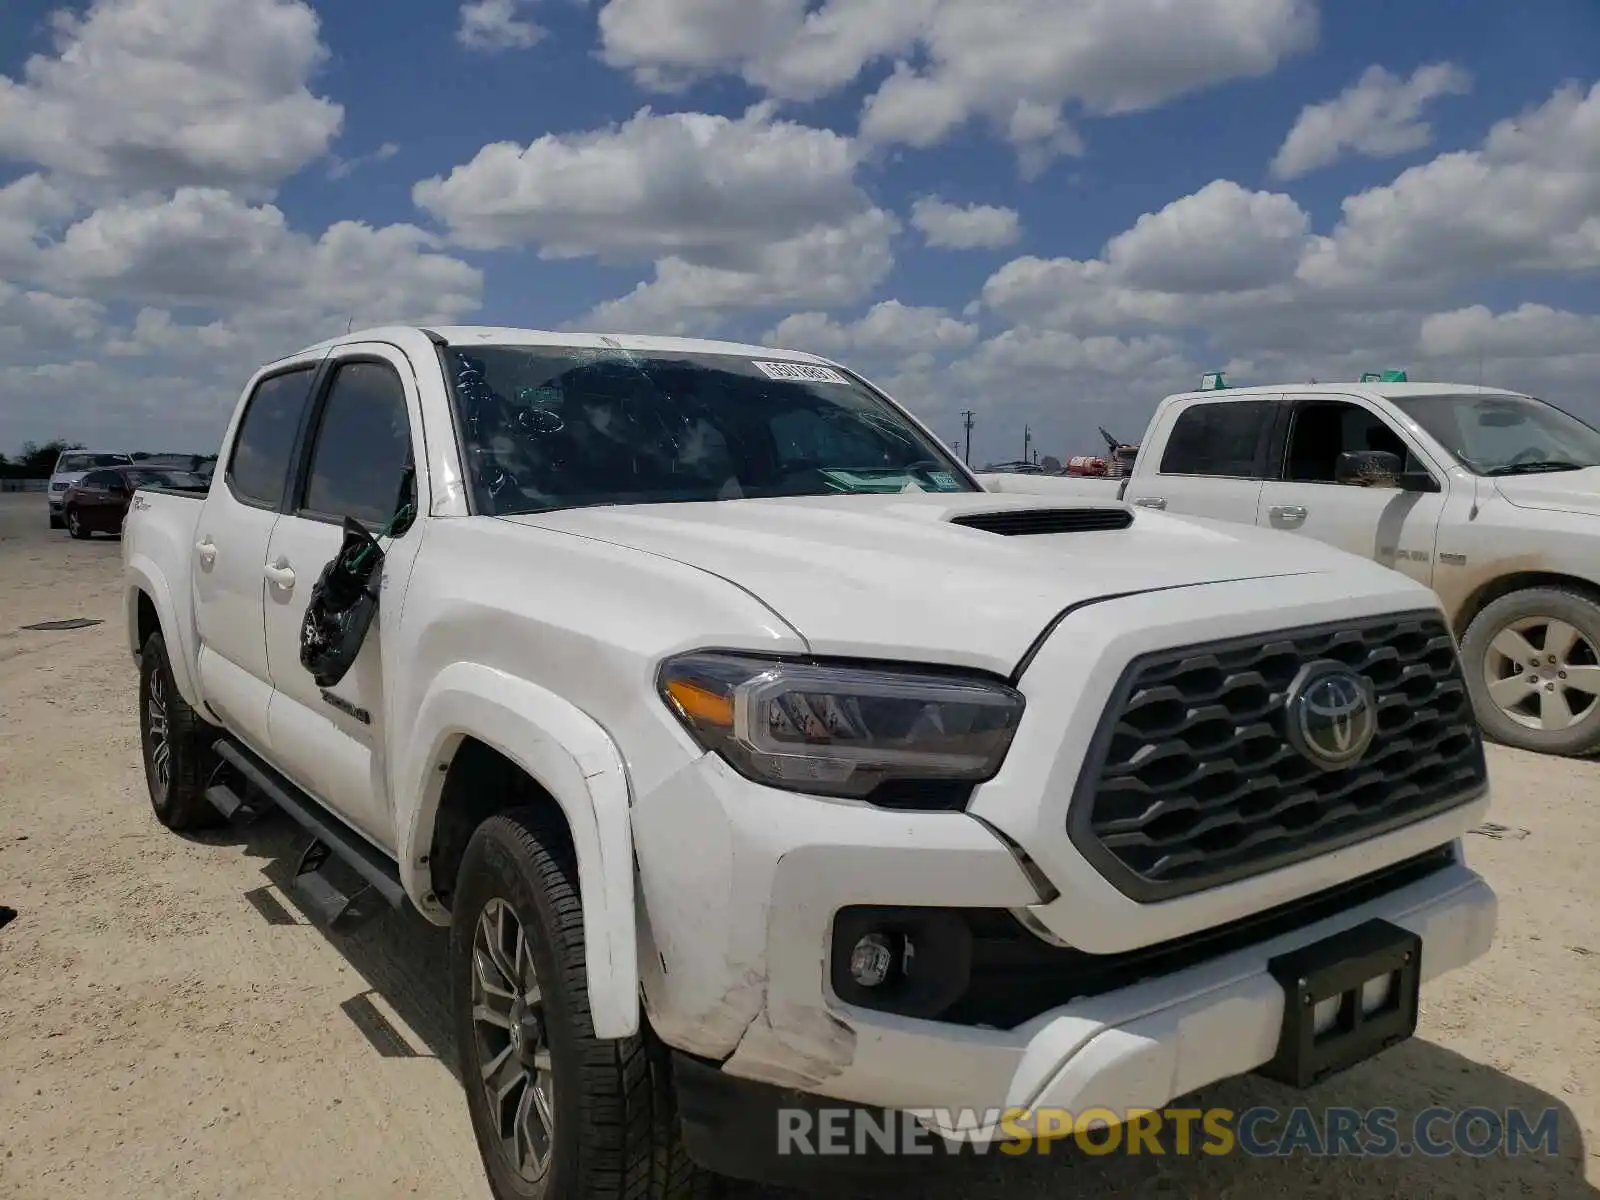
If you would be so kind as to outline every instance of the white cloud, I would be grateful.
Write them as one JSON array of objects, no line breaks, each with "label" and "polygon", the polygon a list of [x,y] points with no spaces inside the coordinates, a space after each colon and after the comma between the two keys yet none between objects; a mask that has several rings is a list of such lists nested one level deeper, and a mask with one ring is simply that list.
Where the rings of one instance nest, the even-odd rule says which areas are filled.
[{"label": "white cloud", "polygon": [[79,209],[78,202],[63,189],[41,174],[35,173],[20,178],[0,189],[0,271],[32,260],[42,239]]},{"label": "white cloud", "polygon": [[478,307],[482,281],[479,269],[439,251],[435,237],[413,226],[338,222],[315,237],[292,229],[281,210],[220,189],[183,188],[167,199],[143,194],[97,208],[36,247],[12,278],[33,283],[0,285],[0,328],[15,327],[20,335],[5,343],[7,364],[0,382],[0,446],[89,434],[136,446],[174,436],[197,448],[214,445],[242,382],[258,364],[355,325],[402,321],[445,322],[460,319]]},{"label": "white cloud", "polygon": [[655,277],[624,296],[600,305],[577,324],[600,330],[709,336],[729,316],[739,312],[811,306],[831,307],[857,302],[886,278],[893,264],[891,241],[899,231],[899,221],[882,209],[870,208],[838,223],[817,224],[801,232],[756,247],[736,257],[737,266],[720,266],[691,262],[675,255],[655,262]]},{"label": "white cloud", "polygon": [[1217,180],[1195,193],[1171,203],[1157,213],[1142,215],[1130,229],[1112,239],[1106,246],[1106,263],[1119,281],[1134,288],[1182,294],[1249,291],[1291,278],[1305,246],[1311,223],[1306,213],[1288,195],[1248,191],[1231,181]]},{"label": "white cloud", "polygon": [[1264,74],[1315,42],[1317,27],[1315,0],[1117,0],[828,0],[813,11],[806,0],[608,0],[599,16],[605,57],[610,64],[629,69],[643,86],[670,89],[709,75],[734,73],[779,99],[811,100],[843,89],[874,62],[893,61],[895,70],[868,101],[862,115],[862,134],[874,143],[932,146],[974,117],[988,117],[1018,149],[1026,174],[1034,174],[1054,157],[1081,152],[1081,143],[1062,110],[1072,103],[1095,115],[1138,111],[1224,80]]},{"label": "white cloud", "polygon": [[1472,86],[1472,75],[1455,64],[1439,63],[1420,67],[1407,79],[1401,79],[1380,66],[1370,67],[1358,81],[1332,100],[1303,109],[1272,162],[1272,172],[1278,179],[1293,179],[1335,163],[1348,152],[1371,158],[1394,157],[1422,149],[1432,142],[1433,128],[1421,117],[1428,106],[1440,98],[1466,94]]},{"label": "white cloud", "polygon": [[241,304],[325,314],[360,308],[363,319],[388,312],[438,318],[461,313],[475,304],[482,277],[477,269],[433,250],[434,237],[411,225],[376,228],[357,222],[337,222],[317,240],[291,230],[283,213],[273,205],[252,206],[226,190],[185,188],[167,200],[133,199],[102,207],[76,223],[38,253],[33,276],[83,296],[165,306],[222,307]]},{"label": "white cloud", "polygon": [[1495,124],[1480,149],[1443,155],[1403,172],[1394,182],[1346,198],[1340,225],[1308,254],[1299,272],[1306,283],[1323,288],[1434,287],[1449,281],[1523,271],[1576,271],[1600,267],[1600,86],[1588,90],[1565,85],[1538,109]]},{"label": "white cloud", "polygon": [[907,49],[927,27],[941,0],[827,0],[813,10],[806,0],[608,0],[598,15],[605,59],[610,65],[630,71],[641,87],[673,92],[700,78],[723,72],[736,73],[773,96],[787,100],[813,100],[851,84],[869,61]]},{"label": "white cloud", "polygon": [[759,255],[767,242],[856,214],[869,204],[854,179],[860,156],[852,140],[831,131],[774,119],[770,106],[757,106],[738,118],[700,113],[656,114],[644,108],[623,124],[581,134],[545,136],[525,147],[510,143],[490,144],[445,178],[426,179],[413,189],[417,204],[444,222],[459,243],[478,249],[537,244],[548,257],[595,255],[612,261],[674,256],[705,265],[737,265],[738,258]]},{"label": "white cloud", "polygon": [[872,306],[865,315],[853,322],[841,323],[822,312],[797,313],[785,318],[762,338],[766,344],[838,357],[857,352],[875,359],[903,360],[920,355],[936,355],[970,346],[978,337],[978,326],[958,320],[940,308],[909,306],[897,300],[884,300]]},{"label": "white cloud", "polygon": [[342,107],[310,91],[310,79],[326,58],[316,15],[303,0],[212,0],[198,5],[186,0],[95,0],[82,17],[63,10],[54,16],[55,54],[29,57],[19,79],[0,77],[0,157],[30,162],[86,183],[111,188],[212,184],[257,191],[269,188],[322,154],[342,125]]},{"label": "white cloud", "polygon": [[922,197],[912,205],[911,222],[924,236],[926,243],[931,247],[954,249],[995,249],[1015,243],[1022,236],[1018,212],[1009,208],[976,204],[963,206],[948,203],[937,197]]},{"label": "white cloud", "polygon": [[1508,312],[1495,314],[1483,304],[1428,316],[1421,324],[1418,345],[1421,352],[1431,358],[1467,359],[1480,354],[1489,359],[1538,359],[1553,356],[1580,355],[1600,360],[1600,315],[1580,314],[1529,303]]},{"label": "white cloud", "polygon": [[517,14],[528,5],[528,0],[470,0],[461,5],[456,36],[459,44],[470,50],[485,52],[530,48],[546,36],[546,30],[531,20]]},{"label": "white cloud", "polygon": [[855,180],[861,157],[855,142],[835,132],[775,119],[771,105],[757,105],[738,118],[688,112],[659,115],[645,108],[620,125],[580,134],[544,136],[525,148],[508,142],[490,145],[446,177],[424,180],[413,190],[418,205],[441,220],[459,244],[476,248],[535,246],[544,258],[594,257],[608,263],[653,262],[654,278],[594,310],[586,320],[611,329],[704,332],[733,311],[853,303],[885,277],[893,263],[892,243],[901,228],[895,217],[874,205]]},{"label": "white cloud", "polygon": [[0,347],[9,359],[15,360],[47,348],[53,353],[70,353],[100,333],[105,310],[103,306],[87,299],[61,296],[41,290],[27,290],[0,280]]},{"label": "white cloud", "polygon": [[399,153],[400,147],[396,142],[384,142],[374,151],[348,159],[335,155],[329,155],[328,179],[340,180],[367,166],[388,161]]}]

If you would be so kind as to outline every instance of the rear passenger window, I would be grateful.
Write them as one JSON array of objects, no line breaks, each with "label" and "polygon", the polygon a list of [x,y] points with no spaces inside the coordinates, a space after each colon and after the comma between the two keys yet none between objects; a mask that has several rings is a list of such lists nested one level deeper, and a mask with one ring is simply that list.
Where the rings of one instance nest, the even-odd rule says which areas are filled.
[{"label": "rear passenger window", "polygon": [[1249,478],[1259,478],[1259,451],[1273,413],[1273,402],[1264,400],[1205,403],[1192,406],[1179,415],[1163,453],[1160,468],[1162,474]]},{"label": "rear passenger window", "polygon": [[262,379],[249,399],[236,438],[226,479],[237,498],[263,507],[277,508],[282,502],[301,417],[309,397],[314,370],[309,366]]},{"label": "rear passenger window", "polygon": [[376,529],[388,524],[398,510],[406,466],[412,460],[406,393],[398,372],[385,363],[364,361],[343,364],[336,369],[323,409],[315,442],[303,508],[315,514],[341,518],[349,515]]}]

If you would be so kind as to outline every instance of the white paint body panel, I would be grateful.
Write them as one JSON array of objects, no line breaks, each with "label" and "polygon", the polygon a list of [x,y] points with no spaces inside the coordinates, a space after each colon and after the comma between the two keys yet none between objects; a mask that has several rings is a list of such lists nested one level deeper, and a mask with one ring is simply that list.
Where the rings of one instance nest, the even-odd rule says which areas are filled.
[{"label": "white paint body panel", "polygon": [[[582,895],[594,1026],[606,1038],[637,1031],[643,1011],[669,1046],[727,1062],[731,1073],[872,1104],[985,1107],[1016,1097],[1158,1104],[1185,1087],[1252,1067],[1279,1015],[1262,981],[1263,947],[1054,1012],[1009,1033],[905,1020],[849,1009],[832,996],[823,965],[833,914],[843,905],[872,903],[1022,909],[1060,938],[1093,953],[1136,948],[1247,916],[1459,838],[1481,816],[1481,804],[1270,874],[1161,905],[1128,901],[1071,848],[1064,811],[1092,729],[1126,662],[1147,650],[1346,617],[1435,606],[1423,585],[1310,540],[1233,524],[1139,511],[1127,531],[1007,538],[949,524],[960,513],[1060,505],[1116,506],[1116,482],[1009,476],[993,491],[594,508],[503,519],[470,515],[445,381],[432,342],[418,329],[383,329],[310,348],[294,358],[311,362],[364,342],[407,362],[423,516],[389,556],[376,635],[338,694],[371,712],[367,728],[320,700],[293,660],[303,596],[337,543],[337,527],[230,510],[219,482],[204,502],[152,494],[130,514],[125,548],[130,629],[145,595],[159,614],[183,692],[395,860],[409,896],[429,920],[446,922],[427,868],[446,765],[464,737],[483,741],[517,763],[555,798],[572,831]],[[771,653],[861,656],[1020,674],[1028,710],[1004,767],[963,813],[894,812],[759,787],[698,747],[655,695],[655,672],[665,656],[708,647]],[[1493,896],[1461,866],[1379,905],[1392,919],[1426,928],[1429,972],[1446,970],[1482,952],[1493,924]],[[198,566],[194,544],[204,533],[254,560],[255,605],[243,574],[227,586]],[[626,349],[686,349],[828,366],[813,355],[674,339],[620,338]],[[438,331],[455,343],[603,344],[587,336],[466,329]],[[1024,848],[1061,894],[1047,904],[996,830]],[[262,566],[292,561],[299,600],[269,596]],[[1327,930],[1357,923],[1359,910],[1326,921]]]}]

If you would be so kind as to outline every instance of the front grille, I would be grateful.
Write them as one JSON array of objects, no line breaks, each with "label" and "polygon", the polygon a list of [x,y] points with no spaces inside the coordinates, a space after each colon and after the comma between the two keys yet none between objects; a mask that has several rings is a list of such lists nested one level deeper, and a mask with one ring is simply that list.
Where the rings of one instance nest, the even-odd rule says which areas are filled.
[{"label": "front grille", "polygon": [[1016,536],[1120,530],[1128,528],[1132,524],[1133,514],[1126,509],[1091,508],[1018,510],[968,514],[954,518],[951,523],[1004,536]]},{"label": "front grille", "polygon": [[[1422,612],[1298,629],[1147,654],[1130,664],[1115,690],[1078,782],[1068,823],[1073,843],[1120,891],[1141,902],[1167,899],[1264,873],[1408,825],[1478,797],[1488,782],[1481,737],[1471,710],[1453,638],[1438,613]],[[1377,732],[1362,759],[1342,770],[1321,770],[1290,744],[1286,727],[1286,694],[1302,667],[1325,659],[1340,663],[1372,681],[1377,705]]]}]

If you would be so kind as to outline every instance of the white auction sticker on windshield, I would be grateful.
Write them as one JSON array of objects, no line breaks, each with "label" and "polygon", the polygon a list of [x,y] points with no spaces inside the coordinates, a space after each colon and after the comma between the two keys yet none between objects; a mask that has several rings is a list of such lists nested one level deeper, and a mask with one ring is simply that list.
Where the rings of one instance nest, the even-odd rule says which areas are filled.
[{"label": "white auction sticker on windshield", "polygon": [[841,384],[848,384],[848,380],[836,371],[826,367],[794,362],[777,362],[753,360],[753,365],[769,377],[776,380]]}]

